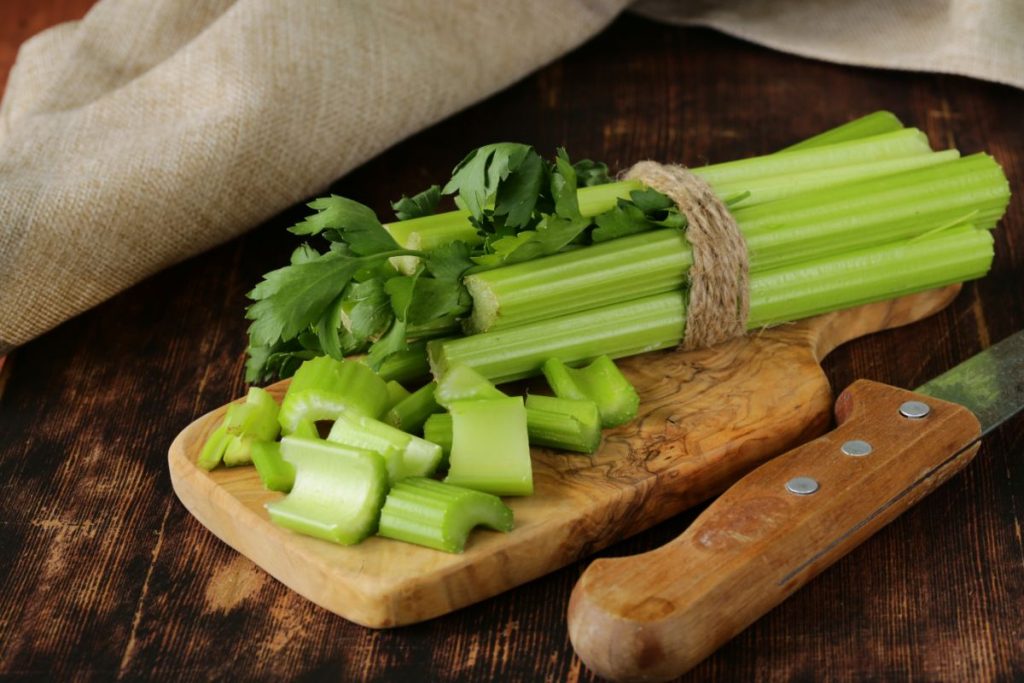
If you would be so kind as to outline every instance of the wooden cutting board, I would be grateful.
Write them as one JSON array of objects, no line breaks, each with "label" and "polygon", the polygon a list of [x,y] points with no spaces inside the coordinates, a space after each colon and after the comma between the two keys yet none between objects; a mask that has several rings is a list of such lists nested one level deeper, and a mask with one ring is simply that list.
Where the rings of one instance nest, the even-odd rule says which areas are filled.
[{"label": "wooden cutting board", "polygon": [[[660,351],[621,360],[620,367],[637,388],[641,398],[639,417],[628,425],[606,432],[602,446],[594,456],[571,455],[544,449],[533,449],[535,495],[506,499],[514,510],[516,528],[509,534],[475,530],[463,555],[454,555],[375,537],[349,548],[296,534],[271,524],[263,504],[282,495],[264,490],[253,467],[204,471],[195,465],[202,444],[222,419],[226,406],[204,415],[181,432],[169,448],[169,468],[174,491],[188,510],[210,531],[298,593],[342,617],[375,629],[423,621],[490,597],[556,569],[666,519],[718,493],[759,464],[823,432],[831,422],[832,394],[818,362],[834,348],[852,338],[917,321],[945,307],[959,291],[956,286],[825,315],[761,332],[711,349],[693,352]],[[285,380],[268,388],[280,399],[288,385]]]}]

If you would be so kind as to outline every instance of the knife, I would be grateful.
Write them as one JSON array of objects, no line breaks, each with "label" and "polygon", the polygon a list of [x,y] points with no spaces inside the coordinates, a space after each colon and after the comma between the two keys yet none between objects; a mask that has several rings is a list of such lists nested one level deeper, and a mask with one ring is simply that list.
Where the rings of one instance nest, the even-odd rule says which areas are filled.
[{"label": "knife", "polygon": [[964,467],[973,458],[984,436],[1024,408],[1024,334],[1023,330],[976,355],[912,392],[866,380],[857,380],[841,394],[835,405],[836,429],[753,470],[714,501],[682,535],[662,547],[640,555],[596,560],[585,570],[572,592],[568,613],[569,636],[578,655],[591,670],[611,680],[664,680],[683,674]]}]

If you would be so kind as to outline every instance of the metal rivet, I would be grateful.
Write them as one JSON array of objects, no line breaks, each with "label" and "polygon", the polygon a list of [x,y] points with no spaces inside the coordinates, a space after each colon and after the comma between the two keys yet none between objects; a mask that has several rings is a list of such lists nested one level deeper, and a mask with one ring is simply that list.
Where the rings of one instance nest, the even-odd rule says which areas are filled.
[{"label": "metal rivet", "polygon": [[899,409],[900,414],[905,417],[911,419],[921,419],[926,417],[931,411],[930,407],[925,403],[918,401],[907,401],[902,404]]},{"label": "metal rivet", "polygon": [[873,450],[871,445],[867,442],[863,440],[849,440],[842,444],[841,450],[845,455],[859,457],[869,455]]},{"label": "metal rivet", "polygon": [[790,492],[799,495],[810,495],[818,491],[819,485],[815,479],[802,476],[793,478],[786,483],[786,489]]}]

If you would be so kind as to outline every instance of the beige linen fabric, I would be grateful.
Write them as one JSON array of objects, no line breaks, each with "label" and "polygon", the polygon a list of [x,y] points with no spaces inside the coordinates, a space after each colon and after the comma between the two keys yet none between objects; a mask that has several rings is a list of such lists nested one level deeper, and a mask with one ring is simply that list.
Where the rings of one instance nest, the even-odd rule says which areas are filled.
[{"label": "beige linen fabric", "polygon": [[[158,270],[233,237],[312,193],[395,142],[490,94],[576,46],[614,18],[628,0],[517,0],[513,2],[381,0],[101,0],[82,21],[57,26],[31,39],[21,49],[0,108],[0,353],[32,338]],[[1024,87],[1024,0],[772,0],[644,0],[637,11],[668,21],[708,25],[777,48],[840,62],[961,73]]]},{"label": "beige linen fabric", "polygon": [[661,21],[707,26],[769,47],[809,57],[847,64],[899,69],[931,71],[976,77],[1024,88],[1024,0],[642,0],[633,7],[637,12]]},{"label": "beige linen fabric", "polygon": [[82,21],[56,27],[30,40],[21,49],[0,110],[0,353],[26,341],[160,269],[228,239],[327,186],[332,180],[408,135],[508,85],[596,33],[627,3],[623,0],[518,0],[510,2],[367,0],[102,0]]}]

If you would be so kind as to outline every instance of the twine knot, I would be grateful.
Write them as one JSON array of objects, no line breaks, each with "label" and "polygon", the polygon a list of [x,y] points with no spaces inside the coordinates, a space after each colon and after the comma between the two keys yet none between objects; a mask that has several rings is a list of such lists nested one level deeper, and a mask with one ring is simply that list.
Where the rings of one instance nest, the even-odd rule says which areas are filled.
[{"label": "twine knot", "polygon": [[672,199],[687,220],[686,237],[692,249],[693,262],[689,272],[690,283],[684,336],[681,346],[686,350],[711,346],[745,334],[749,310],[749,262],[746,243],[732,214],[706,181],[679,165],[665,165],[652,161],[642,161],[633,165],[624,177],[638,180]]}]

